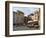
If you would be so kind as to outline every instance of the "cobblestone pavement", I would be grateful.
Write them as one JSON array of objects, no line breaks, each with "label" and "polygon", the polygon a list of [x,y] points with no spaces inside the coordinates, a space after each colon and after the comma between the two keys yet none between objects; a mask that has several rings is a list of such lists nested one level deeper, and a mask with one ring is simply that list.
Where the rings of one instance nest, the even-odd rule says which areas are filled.
[{"label": "cobblestone pavement", "polygon": [[13,25],[13,31],[24,30],[39,30],[39,28],[32,28],[25,25]]}]

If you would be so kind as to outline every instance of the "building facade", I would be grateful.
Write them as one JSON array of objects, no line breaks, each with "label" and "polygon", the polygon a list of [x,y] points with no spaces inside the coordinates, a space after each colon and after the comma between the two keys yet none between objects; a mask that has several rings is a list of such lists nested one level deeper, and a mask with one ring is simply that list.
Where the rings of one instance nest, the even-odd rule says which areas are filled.
[{"label": "building facade", "polygon": [[13,23],[16,24],[23,24],[24,22],[24,13],[21,12],[20,14],[20,11],[16,12],[13,14]]}]

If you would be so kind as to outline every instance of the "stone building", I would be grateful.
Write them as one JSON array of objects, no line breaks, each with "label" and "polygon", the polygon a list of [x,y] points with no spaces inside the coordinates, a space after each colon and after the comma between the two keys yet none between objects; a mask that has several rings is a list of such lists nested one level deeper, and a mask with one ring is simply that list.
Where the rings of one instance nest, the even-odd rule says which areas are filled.
[{"label": "stone building", "polygon": [[40,17],[40,10],[41,9],[37,10],[33,13],[28,16],[31,17],[33,21],[38,21]]},{"label": "stone building", "polygon": [[34,25],[34,24],[37,25],[38,25],[39,22],[40,24],[40,10],[41,9],[37,10],[33,13],[29,15],[28,16],[33,19],[29,21],[27,22],[30,23]]},{"label": "stone building", "polygon": [[16,11],[18,12],[13,13],[13,23],[16,24],[23,24],[24,22],[24,13],[18,10]]}]

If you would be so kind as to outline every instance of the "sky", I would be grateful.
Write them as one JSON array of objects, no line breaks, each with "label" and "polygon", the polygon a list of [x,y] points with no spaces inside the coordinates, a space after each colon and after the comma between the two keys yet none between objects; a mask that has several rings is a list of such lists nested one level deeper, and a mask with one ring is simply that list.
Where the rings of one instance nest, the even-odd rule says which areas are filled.
[{"label": "sky", "polygon": [[17,12],[17,10],[19,10],[25,13],[23,14],[26,16],[27,16],[32,13],[34,13],[34,11],[39,10],[39,8],[29,7],[13,7],[13,11]]}]

